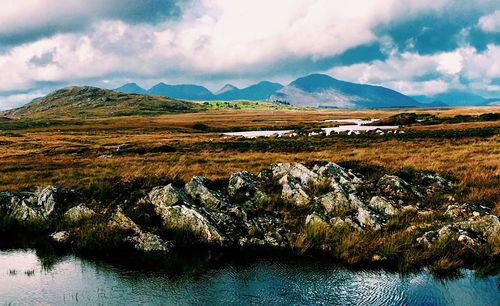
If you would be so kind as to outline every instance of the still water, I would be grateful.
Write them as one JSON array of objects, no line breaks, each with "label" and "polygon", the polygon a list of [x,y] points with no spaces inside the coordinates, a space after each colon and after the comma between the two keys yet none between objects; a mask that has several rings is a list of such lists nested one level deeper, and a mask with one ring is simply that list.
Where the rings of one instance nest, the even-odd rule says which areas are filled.
[{"label": "still water", "polygon": [[114,305],[308,305],[500,305],[499,277],[476,278],[472,271],[464,270],[458,278],[444,280],[438,280],[425,271],[405,276],[385,271],[354,271],[324,262],[287,260],[257,260],[247,264],[229,264],[173,275],[163,271],[146,271],[89,261],[72,256],[60,257],[47,263],[32,250],[0,250],[0,304],[24,305],[43,304],[93,305],[97,304]]}]

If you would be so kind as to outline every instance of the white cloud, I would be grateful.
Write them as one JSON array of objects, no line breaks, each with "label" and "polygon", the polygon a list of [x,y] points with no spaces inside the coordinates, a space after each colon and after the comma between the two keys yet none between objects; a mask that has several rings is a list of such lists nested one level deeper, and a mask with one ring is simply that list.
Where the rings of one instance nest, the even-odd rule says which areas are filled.
[{"label": "white cloud", "polygon": [[[168,20],[161,24],[129,24],[122,21],[102,20],[95,23],[84,33],[62,33],[15,47],[0,56],[0,70],[12,72],[0,75],[0,91],[26,89],[41,81],[55,81],[70,82],[92,78],[106,78],[111,75],[132,74],[139,76],[152,77],[174,73],[194,74],[241,73],[270,69],[275,63],[291,59],[310,58],[314,60],[338,54],[350,48],[378,40],[372,29],[378,24],[442,7],[448,0],[403,1],[391,0],[377,1],[351,0],[340,1],[318,0],[276,0],[271,2],[266,0],[245,1],[223,0],[200,0],[185,9],[184,14],[179,20]],[[35,0],[17,1],[9,0],[0,13],[0,33],[14,32],[23,27],[34,28],[46,26],[52,22],[63,23],[79,18],[93,11],[100,12],[107,9],[113,1],[48,0],[43,2]],[[46,57],[53,59],[46,65],[34,65],[32,59]]]},{"label": "white cloud", "polygon": [[488,45],[486,50],[482,52],[468,46],[459,48],[451,52],[444,52],[432,55],[422,55],[410,52],[392,54],[386,61],[377,61],[347,66],[334,67],[327,71],[332,76],[354,82],[375,84],[389,87],[407,94],[433,94],[446,91],[451,87],[463,89],[464,85],[460,82],[459,78],[467,78],[468,82],[485,84],[481,90],[487,90],[488,79],[500,78],[500,46],[494,45]]},{"label": "white cloud", "polygon": [[35,92],[18,94],[14,94],[5,96],[0,96],[0,111],[4,110],[18,107],[29,102],[38,97],[42,96],[47,93],[38,91]]},{"label": "white cloud", "polygon": [[492,13],[481,17],[478,22],[478,26],[485,32],[498,33],[500,32],[500,10],[497,10]]}]

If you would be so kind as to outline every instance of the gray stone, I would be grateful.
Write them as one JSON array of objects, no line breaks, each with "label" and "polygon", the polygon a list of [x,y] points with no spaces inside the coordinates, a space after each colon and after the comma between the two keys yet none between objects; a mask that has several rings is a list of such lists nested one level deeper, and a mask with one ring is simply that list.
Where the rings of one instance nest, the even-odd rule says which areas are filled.
[{"label": "gray stone", "polygon": [[379,196],[375,196],[370,199],[370,200],[368,204],[369,207],[375,211],[386,216],[393,216],[397,214],[398,213],[398,209],[392,204],[392,202],[383,197]]},{"label": "gray stone", "polygon": [[208,209],[214,210],[218,210],[224,207],[229,206],[229,202],[226,196],[222,192],[218,190],[214,190],[208,187],[209,182],[205,177],[195,176],[187,183],[185,187],[186,191],[193,199],[197,200],[200,204]]},{"label": "gray stone", "polygon": [[332,182],[332,189],[334,189],[321,197],[320,197],[319,201],[326,211],[331,214],[336,212],[343,211],[352,207],[350,200],[349,202],[348,193],[344,189],[344,188],[335,182]]},{"label": "gray stone", "polygon": [[274,178],[280,180],[285,177],[294,178],[301,186],[306,187],[310,184],[317,183],[321,177],[303,165],[299,163],[279,163],[277,164],[273,164],[271,167],[272,174]]},{"label": "gray stone", "polygon": [[71,235],[72,234],[68,231],[60,231],[52,234],[50,236],[54,242],[61,243],[66,243],[69,239]]},{"label": "gray stone", "polygon": [[83,204],[70,208],[69,210],[64,213],[64,217],[67,221],[74,222],[78,222],[84,219],[92,218],[92,217],[96,215],[95,211],[87,207]]},{"label": "gray stone", "polygon": [[296,181],[293,177],[287,175],[283,177],[279,182],[282,187],[282,194],[281,192],[282,199],[288,202],[297,206],[302,206],[306,205],[310,203],[311,199],[300,183]]}]

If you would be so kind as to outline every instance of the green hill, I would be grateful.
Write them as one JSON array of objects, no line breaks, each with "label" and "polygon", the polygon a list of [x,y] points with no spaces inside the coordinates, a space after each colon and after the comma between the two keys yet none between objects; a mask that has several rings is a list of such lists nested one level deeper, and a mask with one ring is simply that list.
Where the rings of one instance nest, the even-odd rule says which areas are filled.
[{"label": "green hill", "polygon": [[73,118],[123,116],[134,115],[151,115],[169,113],[196,112],[206,109],[201,104],[162,97],[129,93],[124,93],[93,87],[86,86],[84,87],[70,87],[58,90],[44,97],[35,100],[19,108],[1,112],[0,115],[11,118]]}]

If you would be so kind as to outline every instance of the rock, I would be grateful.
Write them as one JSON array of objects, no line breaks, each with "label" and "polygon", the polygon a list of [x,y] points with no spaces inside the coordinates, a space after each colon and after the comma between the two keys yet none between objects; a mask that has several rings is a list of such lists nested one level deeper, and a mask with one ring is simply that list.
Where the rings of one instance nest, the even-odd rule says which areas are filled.
[{"label": "rock", "polygon": [[55,210],[59,206],[64,203],[64,198],[65,190],[50,186],[45,188],[40,188],[33,192],[23,192],[15,194],[11,193],[0,193],[0,209],[7,218],[22,223],[31,222],[35,222],[47,219]]},{"label": "rock", "polygon": [[265,194],[259,189],[259,184],[257,180],[253,175],[246,171],[243,171],[234,173],[230,176],[228,187],[228,193],[231,198],[236,199],[241,199],[245,201],[258,201],[264,198]]},{"label": "rock", "polygon": [[466,221],[458,222],[452,224],[461,230],[478,235],[486,239],[491,236],[496,235],[500,235],[500,222],[498,217],[494,215],[484,215],[486,216],[476,217],[472,218]]},{"label": "rock", "polygon": [[379,196],[375,196],[370,199],[368,206],[376,212],[377,212],[386,216],[393,216],[397,214],[398,210],[390,201],[383,197]]},{"label": "rock", "polygon": [[362,231],[362,228],[351,219],[352,218],[347,217],[345,218],[335,217],[330,219],[330,223],[332,227],[337,228],[347,227],[348,228],[352,231]]},{"label": "rock", "polygon": [[229,206],[229,202],[227,198],[221,191],[213,189],[209,187],[210,183],[207,179],[203,177],[195,176],[187,183],[185,187],[186,191],[191,197],[197,201],[203,206],[209,209],[215,210],[219,210],[223,207]]},{"label": "rock", "polygon": [[329,223],[324,220],[321,216],[314,212],[315,213],[310,214],[306,217],[305,224],[306,226],[321,227],[329,227]]},{"label": "rock", "polygon": [[300,183],[296,181],[291,175],[286,175],[280,179],[279,184],[282,185],[282,190],[281,195],[282,199],[288,202],[297,206],[304,206],[310,203],[311,199],[304,189]]},{"label": "rock", "polygon": [[142,231],[138,225],[132,220],[123,213],[119,206],[117,210],[111,218],[109,222],[110,227],[118,230],[130,232],[124,240],[126,242],[132,243],[133,247],[138,251],[146,252],[155,251],[161,251],[163,252],[170,251],[173,246],[173,242],[167,242],[163,240],[158,236],[151,233]]},{"label": "rock", "polygon": [[323,166],[314,166],[313,171],[317,173],[320,177],[333,179],[333,181],[338,183],[349,191],[353,191],[357,188],[355,187],[363,181],[349,170],[348,171],[342,167],[335,163],[329,163]]},{"label": "rock", "polygon": [[64,217],[67,221],[74,222],[78,222],[84,219],[92,218],[92,217],[96,215],[95,211],[87,207],[83,204],[74,207],[70,209],[64,213]]},{"label": "rock", "polygon": [[72,234],[68,231],[60,231],[52,234],[50,236],[54,242],[61,243],[66,243],[69,239],[71,235]]},{"label": "rock", "polygon": [[399,199],[414,196],[413,191],[412,193],[411,187],[407,182],[397,176],[393,175],[389,175],[385,174],[387,175],[382,176],[377,183],[378,188],[385,194],[392,196]]},{"label": "rock", "polygon": [[162,219],[165,227],[172,230],[185,231],[192,233],[204,242],[208,243],[223,244],[226,242],[226,238],[212,223],[209,219],[208,214],[197,208],[189,207],[185,205],[176,205],[174,206],[166,206],[159,215]]},{"label": "rock", "polygon": [[243,246],[248,245],[264,245],[276,247],[284,247],[288,245],[287,232],[283,226],[280,218],[268,214],[264,214],[251,219],[247,222],[247,235],[240,238],[238,243]]},{"label": "rock", "polygon": [[[155,187],[148,193],[147,198],[154,206],[157,214],[161,215],[161,211],[162,208],[175,205],[194,205],[194,203],[190,197],[181,189],[176,188],[171,184],[163,187]],[[157,211],[156,210],[161,210]]]},{"label": "rock", "polygon": [[350,195],[350,200],[354,207],[357,207],[357,214],[356,218],[359,223],[362,227],[366,227],[371,228],[375,230],[380,230],[382,227],[382,220],[381,216],[377,214],[364,204],[358,197],[353,194]]},{"label": "rock", "polygon": [[351,203],[348,198],[348,193],[338,184],[334,183],[332,187],[333,187],[333,191],[329,192],[320,198],[319,201],[328,213],[332,214],[340,211],[344,211],[352,207]]},{"label": "rock", "polygon": [[280,180],[285,177],[291,178],[297,181],[303,187],[308,187],[310,184],[318,182],[320,178],[319,175],[310,170],[302,164],[298,163],[280,163],[274,164],[271,167],[272,174],[275,179]]},{"label": "rock", "polygon": [[464,234],[463,234],[458,237],[458,241],[464,244],[469,245],[471,246],[476,244],[476,242],[470,237]]},{"label": "rock", "polygon": [[135,235],[126,238],[126,240],[132,243],[137,251],[144,252],[168,252],[174,247],[173,243],[169,241],[165,241],[158,236],[154,234],[147,232],[143,232],[141,231]]},{"label": "rock", "polygon": [[140,232],[140,230],[139,226],[124,214],[121,208],[122,207],[118,207],[116,212],[112,215],[108,224],[110,227],[116,229],[124,231]]}]

